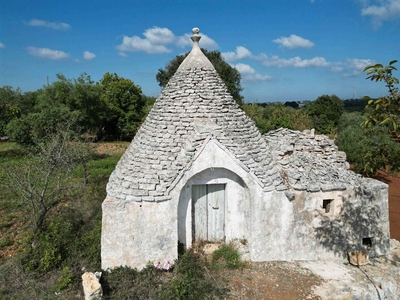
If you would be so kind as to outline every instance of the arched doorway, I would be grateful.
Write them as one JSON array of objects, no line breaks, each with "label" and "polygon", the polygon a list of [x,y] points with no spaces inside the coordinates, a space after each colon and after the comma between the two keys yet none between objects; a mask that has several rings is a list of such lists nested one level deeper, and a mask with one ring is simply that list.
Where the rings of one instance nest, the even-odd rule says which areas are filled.
[{"label": "arched doorway", "polygon": [[233,239],[247,239],[250,233],[250,193],[248,188],[241,177],[229,170],[224,168],[209,168],[192,176],[181,189],[178,206],[178,240],[187,248],[191,247],[192,243],[197,240],[203,240],[211,242],[229,241]]}]

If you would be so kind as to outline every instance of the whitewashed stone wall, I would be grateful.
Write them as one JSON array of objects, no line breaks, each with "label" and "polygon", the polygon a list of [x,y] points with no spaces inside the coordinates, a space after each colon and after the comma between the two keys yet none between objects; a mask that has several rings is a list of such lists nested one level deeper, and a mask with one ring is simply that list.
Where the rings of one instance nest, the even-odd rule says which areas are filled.
[{"label": "whitewashed stone wall", "polygon": [[[284,192],[265,193],[263,201],[256,202],[253,208],[252,235],[250,246],[251,260],[256,261],[283,260],[313,260],[342,259],[346,257],[347,251],[358,250],[366,250],[370,256],[388,255],[390,242],[387,196],[387,184],[371,179],[365,179],[362,186],[349,188],[343,191],[316,192],[312,193],[305,191],[295,193],[293,198],[287,198]],[[323,199],[334,199],[333,213],[326,213],[322,206]],[[371,248],[363,244],[363,239],[370,238],[372,243]]]}]

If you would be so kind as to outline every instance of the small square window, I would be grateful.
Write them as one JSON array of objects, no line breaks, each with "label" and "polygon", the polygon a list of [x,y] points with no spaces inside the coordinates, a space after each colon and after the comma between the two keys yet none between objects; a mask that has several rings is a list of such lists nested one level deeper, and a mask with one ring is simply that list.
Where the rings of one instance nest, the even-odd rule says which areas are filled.
[{"label": "small square window", "polygon": [[368,250],[372,248],[372,238],[370,237],[365,237],[367,238],[363,238],[362,241],[362,245],[366,247],[367,249]]},{"label": "small square window", "polygon": [[325,213],[332,213],[333,205],[333,199],[326,199],[322,201],[324,202],[323,203],[322,208],[323,208]]}]

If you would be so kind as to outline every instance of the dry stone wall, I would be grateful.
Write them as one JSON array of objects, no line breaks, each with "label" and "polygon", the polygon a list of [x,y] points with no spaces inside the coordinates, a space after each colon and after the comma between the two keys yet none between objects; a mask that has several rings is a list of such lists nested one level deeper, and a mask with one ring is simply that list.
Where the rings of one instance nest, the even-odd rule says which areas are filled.
[{"label": "dry stone wall", "polygon": [[349,170],[349,165],[346,159],[346,154],[338,149],[333,140],[323,135],[315,135],[313,130],[309,130],[302,132],[282,128],[263,135],[266,141],[279,165],[282,176],[285,180],[287,186],[299,191],[305,190],[311,192],[341,190],[345,190],[348,185],[353,186],[360,186],[362,176]]}]

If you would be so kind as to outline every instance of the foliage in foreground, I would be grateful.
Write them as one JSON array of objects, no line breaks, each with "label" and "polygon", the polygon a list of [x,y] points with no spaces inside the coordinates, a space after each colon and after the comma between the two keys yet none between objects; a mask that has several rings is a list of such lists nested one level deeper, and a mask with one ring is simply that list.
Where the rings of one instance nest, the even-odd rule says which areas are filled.
[{"label": "foliage in foreground", "polygon": [[25,149],[27,154],[24,158],[4,167],[5,171],[3,185],[10,190],[14,192],[17,200],[21,201],[29,213],[34,234],[43,229],[46,218],[50,211],[63,201],[67,196],[76,191],[78,186],[85,182],[83,180],[77,185],[76,180],[72,180],[71,175],[79,165],[86,167],[87,162],[90,157],[90,150],[86,143],[78,139],[71,127],[73,126],[73,122],[61,122],[48,133],[44,134],[42,138],[32,138],[32,146]]},{"label": "foliage in foreground", "polygon": [[394,65],[398,60],[393,60],[385,67],[379,64],[368,66],[363,70],[368,74],[367,79],[377,82],[384,82],[388,90],[388,95],[375,100],[369,99],[367,107],[372,109],[364,123],[363,122],[364,127],[368,127],[376,125],[387,125],[387,129],[391,137],[396,139],[400,139],[400,132],[399,128],[400,124],[400,96],[398,88],[399,79],[393,76],[393,71],[397,71],[397,69]]},{"label": "foliage in foreground", "polygon": [[[12,258],[0,256],[3,263],[0,264],[0,299],[54,299],[56,292],[61,293],[57,298],[64,299],[72,299],[74,294],[81,294],[82,290],[81,281],[82,270],[95,271],[100,269],[101,204],[105,197],[105,187],[109,175],[114,168],[120,156],[95,155],[87,163],[88,183],[77,192],[71,193],[71,190],[63,196],[61,202],[49,211],[41,230],[35,234],[31,231],[29,219],[24,205],[20,206],[14,194],[5,194],[6,189],[2,189],[0,200],[0,214],[6,216],[4,226],[0,227],[0,234],[8,239],[7,246],[16,256]],[[18,153],[19,146],[11,143],[0,143],[0,182],[3,183],[6,175],[7,166],[34,158]],[[82,165],[68,174],[67,179],[72,182],[77,181],[81,182],[84,171]],[[17,224],[18,232],[12,230]]]},{"label": "foliage in foreground", "polygon": [[392,172],[397,174],[400,170],[400,95],[398,89],[399,79],[393,75],[393,71],[398,71],[394,65],[398,60],[393,60],[385,67],[379,64],[368,66],[363,70],[367,72],[367,79],[377,82],[384,82],[388,90],[388,95],[381,97],[376,100],[369,99],[367,106],[367,118],[362,124],[367,135],[371,137],[369,148],[365,156],[365,167],[371,175],[379,170],[388,168]]},{"label": "foliage in foreground", "polygon": [[163,271],[156,268],[150,264],[140,272],[136,270],[125,267],[117,268],[109,272],[104,272],[101,281],[103,288],[105,299],[160,299],[164,300],[175,299],[189,300],[216,299],[223,299],[227,294],[227,290],[218,286],[208,269],[209,265],[206,258],[190,250],[180,257],[175,263],[173,271],[169,272]]}]

